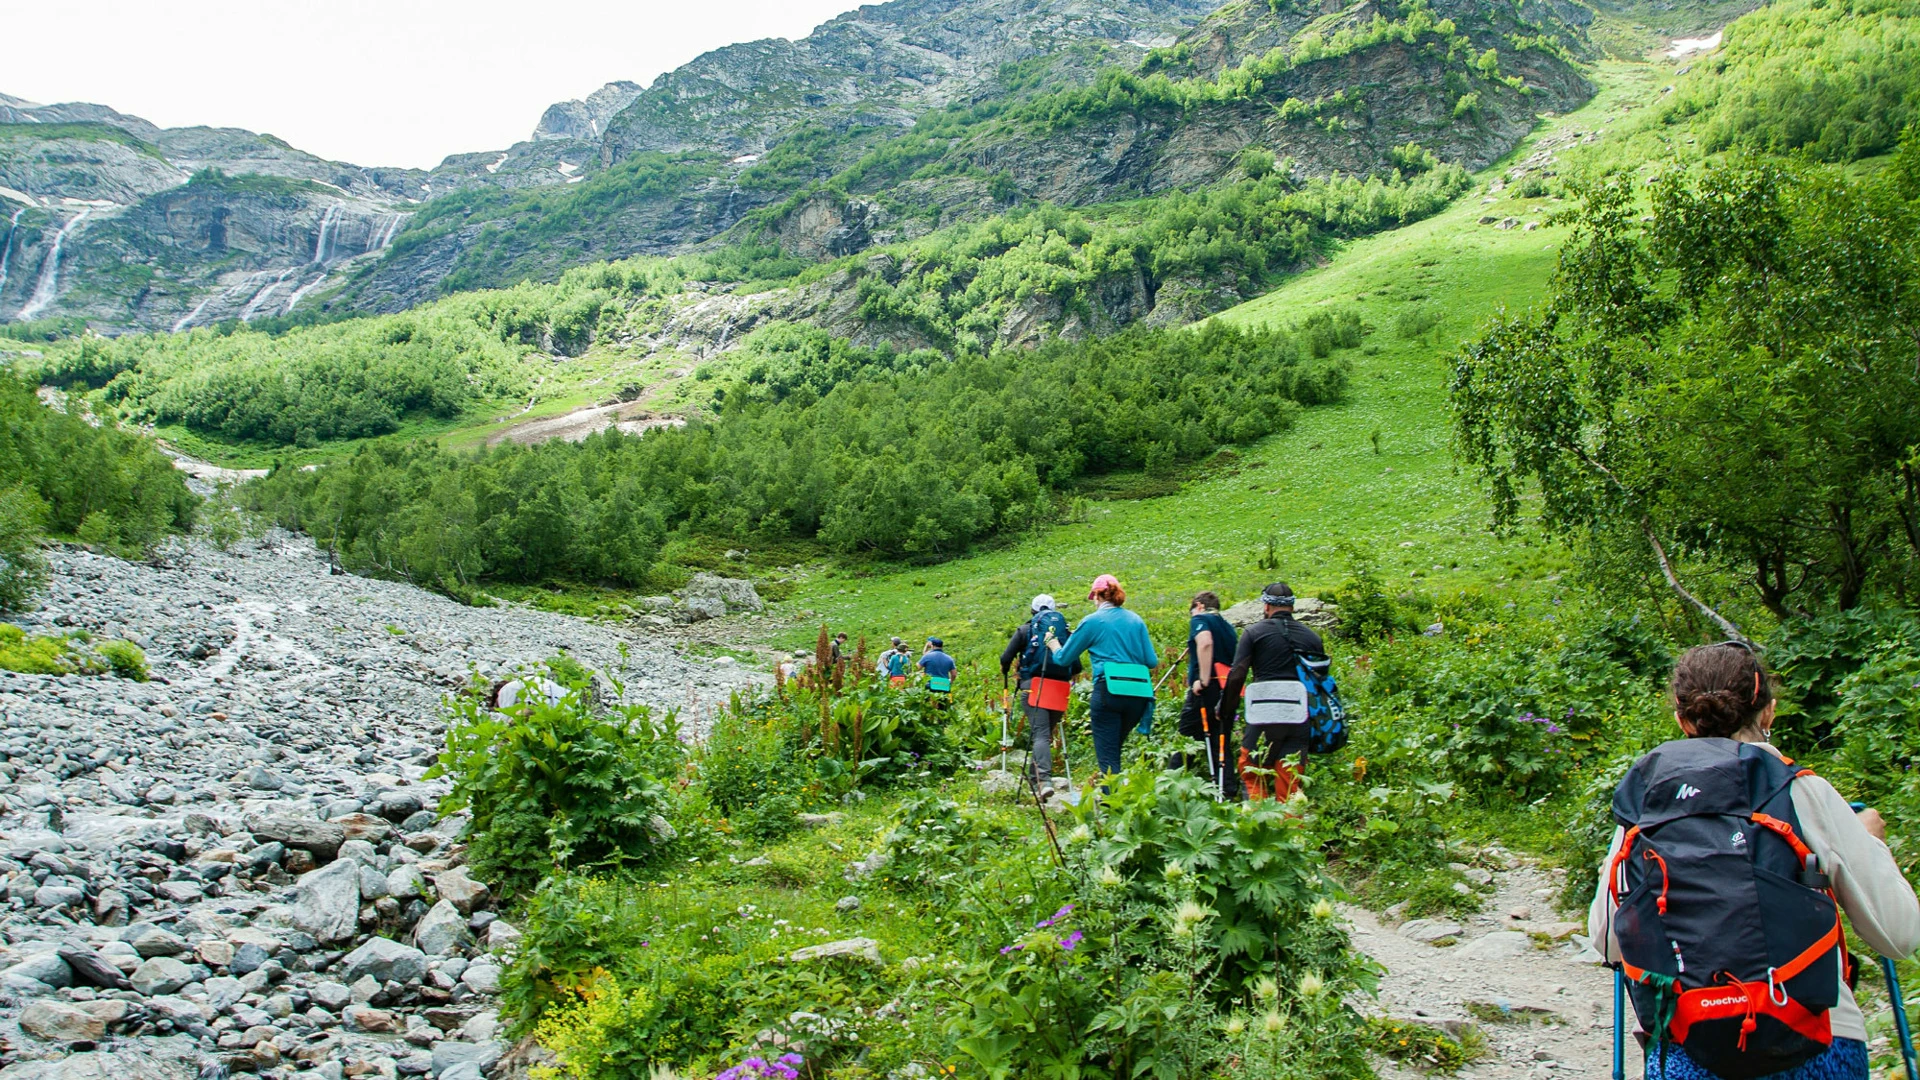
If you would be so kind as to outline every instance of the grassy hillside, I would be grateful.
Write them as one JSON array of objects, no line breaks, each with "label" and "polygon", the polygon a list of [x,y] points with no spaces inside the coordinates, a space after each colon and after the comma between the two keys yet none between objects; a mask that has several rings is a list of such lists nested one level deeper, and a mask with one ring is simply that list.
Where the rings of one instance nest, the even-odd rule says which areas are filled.
[{"label": "grassy hillside", "polygon": [[[1131,605],[1151,619],[1178,620],[1192,591],[1214,587],[1231,601],[1248,598],[1266,579],[1286,578],[1305,594],[1336,590],[1349,574],[1342,543],[1377,554],[1385,577],[1417,591],[1483,584],[1495,590],[1534,587],[1556,575],[1562,562],[1554,552],[1521,542],[1498,544],[1487,535],[1487,505],[1472,484],[1454,471],[1444,402],[1448,359],[1455,344],[1502,307],[1524,307],[1538,298],[1551,274],[1564,229],[1479,225],[1485,216],[1540,221],[1556,200],[1483,195],[1508,162],[1479,175],[1476,192],[1430,220],[1346,245],[1326,266],[1215,317],[1242,326],[1285,324],[1331,304],[1358,310],[1375,329],[1355,363],[1350,392],[1342,404],[1304,411],[1294,428],[1245,450],[1235,464],[1166,498],[1091,504],[1086,522],[1052,527],[998,550],[929,567],[823,571],[800,581],[790,606],[814,611],[837,628],[872,635],[937,633],[967,657],[997,649],[1036,591],[1078,601],[1092,575],[1112,571],[1130,588]],[[1508,163],[1611,126],[1658,96],[1660,67],[1610,62],[1602,66],[1603,92],[1584,109],[1546,122]],[[1279,569],[1258,567],[1272,539]],[[1416,336],[1403,336],[1433,317],[1439,321]]]}]

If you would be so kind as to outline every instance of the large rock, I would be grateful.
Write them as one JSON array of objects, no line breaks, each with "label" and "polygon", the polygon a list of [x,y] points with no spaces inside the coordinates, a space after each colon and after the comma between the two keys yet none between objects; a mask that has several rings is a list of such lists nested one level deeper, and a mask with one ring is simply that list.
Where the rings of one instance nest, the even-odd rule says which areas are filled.
[{"label": "large rock", "polygon": [[434,1074],[439,1075],[459,1064],[471,1063],[477,1065],[483,1074],[503,1057],[507,1048],[500,1042],[470,1043],[449,1040],[436,1043],[432,1053]]},{"label": "large rock", "polygon": [[791,961],[800,962],[838,957],[855,957],[879,967],[883,962],[877,941],[868,938],[856,937],[807,947],[794,951],[790,956]]},{"label": "large rock", "polygon": [[428,957],[420,950],[385,938],[373,937],[343,959],[345,977],[349,983],[369,974],[383,984],[392,981],[404,984],[423,978],[426,972]]},{"label": "large rock", "polygon": [[[75,1005],[51,1001],[35,1001],[20,1014],[19,1022],[22,1029],[36,1038],[56,1042],[96,1041],[105,1036],[107,1023],[104,1018]],[[124,1003],[116,1002],[123,1010]]]},{"label": "large rock", "polygon": [[1399,928],[1398,933],[1403,937],[1428,944],[1461,934],[1464,930],[1460,924],[1448,920],[1416,919],[1407,922]]},{"label": "large rock", "polygon": [[192,970],[179,961],[170,957],[154,957],[145,961],[137,968],[129,979],[133,989],[143,995],[154,996],[171,994],[193,980]]},{"label": "large rock", "polygon": [[289,847],[308,851],[319,861],[332,860],[347,837],[346,830],[340,825],[329,822],[282,817],[250,819],[247,828],[259,842],[277,842]]},{"label": "large rock", "polygon": [[122,1044],[112,1049],[69,1055],[59,1059],[17,1062],[0,1071],[0,1080],[199,1080],[204,1059],[191,1037],[178,1036],[167,1038],[152,1038]]},{"label": "large rock", "polygon": [[[1324,634],[1336,628],[1339,620],[1338,608],[1314,598],[1301,596],[1296,598],[1294,613],[1296,619]],[[1259,599],[1255,598],[1228,607],[1222,614],[1230,624],[1240,630],[1264,618],[1264,608]]]},{"label": "large rock", "polygon": [[108,989],[126,989],[129,985],[124,974],[104,957],[90,949],[64,948],[58,952],[59,958],[66,962],[77,984]]},{"label": "large rock", "polygon": [[63,988],[73,985],[74,974],[67,962],[53,948],[29,956],[5,970],[5,975],[29,978],[50,987]]},{"label": "large rock", "polygon": [[415,944],[429,956],[447,955],[472,942],[472,935],[467,925],[467,920],[450,901],[443,899],[436,903],[420,921],[414,932]]},{"label": "large rock", "polygon": [[426,883],[424,877],[416,867],[410,864],[404,864],[394,868],[387,876],[385,884],[387,895],[401,901],[422,897],[426,894]]},{"label": "large rock", "polygon": [[366,813],[354,812],[330,818],[329,823],[340,827],[345,840],[362,840],[377,845],[393,831],[393,826],[386,820]]},{"label": "large rock", "polygon": [[1528,934],[1518,931],[1494,931],[1459,948],[1456,953],[1459,959],[1477,961],[1513,959],[1526,955],[1532,948],[1532,942]]},{"label": "large rock", "polygon": [[697,610],[708,618],[739,611],[758,612],[764,610],[764,602],[750,581],[726,578],[704,572],[695,574],[685,587],[677,594],[689,612]]},{"label": "large rock", "polygon": [[357,931],[361,897],[360,865],[352,860],[340,860],[301,876],[291,914],[293,927],[311,935],[324,945],[350,940]]},{"label": "large rock", "polygon": [[133,947],[143,959],[158,956],[177,956],[190,950],[187,942],[178,935],[156,927],[145,926],[122,936],[122,940]]},{"label": "large rock", "polygon": [[433,879],[434,888],[440,899],[452,903],[462,915],[471,915],[476,909],[485,905],[489,891],[485,884],[472,880],[465,867],[458,867],[436,875]]}]

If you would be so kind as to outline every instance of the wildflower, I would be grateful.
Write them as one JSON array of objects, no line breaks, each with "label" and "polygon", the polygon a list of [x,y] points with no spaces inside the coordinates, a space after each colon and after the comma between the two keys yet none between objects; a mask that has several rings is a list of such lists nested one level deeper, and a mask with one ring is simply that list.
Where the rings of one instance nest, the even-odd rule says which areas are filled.
[{"label": "wildflower", "polygon": [[1284,1028],[1284,1019],[1278,1011],[1270,1011],[1263,1017],[1262,1024],[1263,1030],[1270,1035],[1278,1035]]},{"label": "wildflower", "polygon": [[1060,946],[1066,951],[1075,951],[1080,943],[1084,940],[1084,936],[1081,931],[1075,930],[1059,942]]},{"label": "wildflower", "polygon": [[1234,1015],[1228,1019],[1225,1025],[1225,1032],[1232,1037],[1238,1037],[1245,1031],[1245,1021],[1240,1015]]},{"label": "wildflower", "polygon": [[1330,920],[1335,914],[1334,908],[1329,900],[1322,898],[1313,905],[1311,912],[1314,918],[1321,920]]},{"label": "wildflower", "polygon": [[1263,977],[1256,982],[1254,990],[1256,997],[1266,1000],[1271,1000],[1277,997],[1278,989],[1274,980],[1269,977]]},{"label": "wildflower", "polygon": [[1210,910],[1194,901],[1182,901],[1173,915],[1177,931],[1183,927],[1189,934],[1194,924],[1200,923],[1213,915]]},{"label": "wildflower", "polygon": [[1016,951],[1021,951],[1025,949],[1024,943],[1014,943],[1000,949],[1000,955],[1005,956]]},{"label": "wildflower", "polygon": [[1163,877],[1170,882],[1176,882],[1185,876],[1186,870],[1179,862],[1169,862],[1163,870]]},{"label": "wildflower", "polygon": [[1068,846],[1089,841],[1092,837],[1092,832],[1086,825],[1082,824],[1075,827],[1066,838]]},{"label": "wildflower", "polygon": [[1101,885],[1114,888],[1122,883],[1122,878],[1112,866],[1103,866],[1100,873],[1098,880]]},{"label": "wildflower", "polygon": [[1298,987],[1301,996],[1311,998],[1320,996],[1325,990],[1324,982],[1320,976],[1310,972],[1303,976],[1300,980]]}]

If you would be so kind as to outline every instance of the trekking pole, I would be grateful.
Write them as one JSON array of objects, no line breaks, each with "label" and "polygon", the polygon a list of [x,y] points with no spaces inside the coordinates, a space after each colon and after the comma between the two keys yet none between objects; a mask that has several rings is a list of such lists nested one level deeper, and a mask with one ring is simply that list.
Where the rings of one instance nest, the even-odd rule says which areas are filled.
[{"label": "trekking pole", "polygon": [[1624,1010],[1626,993],[1624,973],[1616,967],[1614,973],[1614,1014],[1613,1065],[1612,1076],[1613,1080],[1625,1080],[1624,1047]]},{"label": "trekking pole", "polygon": [[1882,957],[1880,961],[1883,974],[1886,980],[1907,1076],[1911,1080],[1920,1080],[1920,1060],[1916,1060],[1916,1052],[1894,959]]},{"label": "trekking pole", "polygon": [[1161,675],[1159,680],[1153,685],[1156,696],[1167,678],[1180,664],[1186,657],[1189,649],[1184,647],[1182,651]]},{"label": "trekking pole", "polygon": [[1058,864],[1064,869],[1065,864],[1064,855],[1059,843],[1055,827],[1046,810],[1038,788],[1037,775],[1030,769],[1027,776],[1028,785],[1040,815]]},{"label": "trekking pole", "polygon": [[1001,772],[1006,771],[1008,751],[1010,747],[1009,732],[1011,705],[1011,696],[1003,691],[1002,728],[1002,733],[1000,741],[1001,757]]},{"label": "trekking pole", "polygon": [[1224,801],[1224,782],[1221,766],[1214,753],[1214,742],[1209,711],[1204,704],[1200,704],[1200,713],[1204,737],[1210,761],[1210,767],[1215,788],[1216,801]]}]

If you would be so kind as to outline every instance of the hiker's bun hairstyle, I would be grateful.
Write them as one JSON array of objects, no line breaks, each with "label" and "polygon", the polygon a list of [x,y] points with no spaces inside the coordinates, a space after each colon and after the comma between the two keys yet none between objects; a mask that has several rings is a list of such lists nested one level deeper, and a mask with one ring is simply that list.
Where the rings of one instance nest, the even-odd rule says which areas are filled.
[{"label": "hiker's bun hairstyle", "polygon": [[1697,737],[1729,738],[1753,725],[1773,699],[1771,681],[1752,650],[1735,643],[1690,648],[1677,662],[1671,689],[1677,714],[1694,727]]},{"label": "hiker's bun hairstyle", "polygon": [[1124,606],[1127,594],[1117,582],[1111,585],[1099,590],[1094,593],[1094,598],[1118,606]]}]

